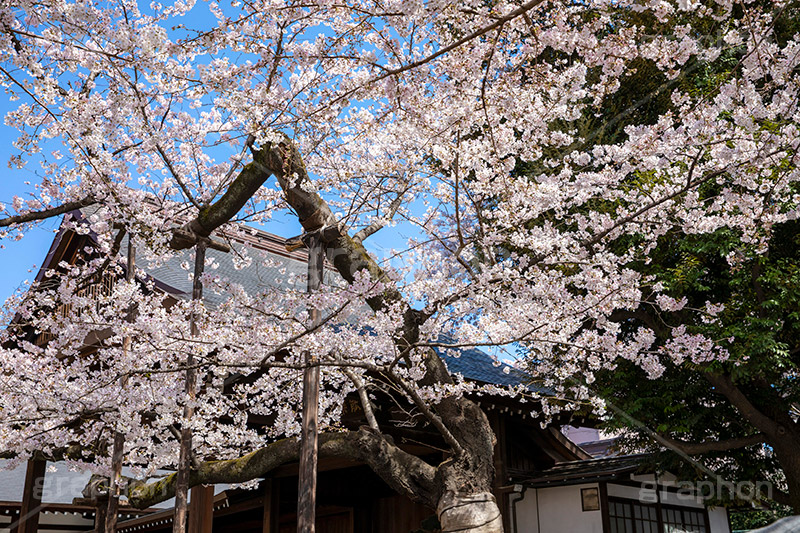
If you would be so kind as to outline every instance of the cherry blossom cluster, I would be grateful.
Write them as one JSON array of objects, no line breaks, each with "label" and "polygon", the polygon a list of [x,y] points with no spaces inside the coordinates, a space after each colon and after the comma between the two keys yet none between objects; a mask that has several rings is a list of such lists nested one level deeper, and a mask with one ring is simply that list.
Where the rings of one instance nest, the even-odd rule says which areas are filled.
[{"label": "cherry blossom cluster", "polygon": [[[666,363],[726,361],[729,353],[713,339],[678,328],[661,347],[649,327],[627,331],[616,317],[646,304],[663,312],[692,312],[709,321],[724,309],[717,302],[695,311],[630,265],[650,261],[659,240],[673,230],[702,236],[726,227],[740,236],[742,254],[762,253],[773,226],[797,218],[800,36],[779,43],[772,33],[786,1],[765,7],[743,0],[610,0],[519,2],[264,0],[237,2],[39,1],[0,6],[0,83],[15,105],[4,121],[18,130],[11,165],[30,170],[40,179],[0,208],[17,222],[3,227],[0,238],[21,238],[38,213],[72,203],[86,208],[85,217],[67,217],[61,227],[91,238],[80,259],[52,266],[28,292],[9,299],[0,362],[0,450],[26,454],[80,445],[82,461],[107,469],[110,431],[125,433],[126,461],[144,476],[177,462],[176,428],[181,426],[188,355],[197,367],[195,454],[205,458],[233,458],[275,439],[299,433],[300,378],[307,352],[323,367],[320,421],[323,430],[340,430],[344,399],[364,382],[369,395],[380,391],[431,407],[450,395],[509,394],[528,400],[534,413],[550,415],[583,401],[603,409],[590,391],[595,372],[629,359],[657,379]],[[255,293],[220,275],[209,258],[202,284],[223,303],[209,305],[164,293],[146,273],[180,256],[190,280],[194,255],[169,248],[172,231],[219,199],[259,147],[282,140],[281,133],[291,137],[312,177],[302,188],[320,194],[352,237],[369,228],[382,228],[367,244],[389,235],[412,234],[398,253],[404,265],[379,278],[364,270],[351,283],[335,278],[312,296],[303,291],[304,279],[274,279]],[[580,121],[597,114],[642,61],[657,67],[673,107],[651,124],[629,123],[615,142],[596,142]],[[456,379],[454,384],[419,385],[432,347],[458,358],[459,348],[482,347],[498,358],[514,357],[521,385],[507,388]],[[237,268],[272,262],[241,244],[248,227],[288,211],[281,185],[268,178],[231,224],[217,232],[230,238]],[[715,63],[723,54],[735,54],[738,64],[705,94],[689,93],[676,82],[689,62]],[[421,339],[406,354],[397,346],[406,306],[422,311]],[[124,232],[137,249],[137,280],[124,283]],[[391,287],[405,298],[375,311],[365,303],[384,296]],[[628,10],[652,21],[649,26],[625,23]],[[323,310],[323,324],[312,326],[308,309]],[[88,290],[106,277],[114,280],[104,292]],[[377,376],[389,374],[399,387],[389,390]],[[631,246],[611,246],[629,237]]]}]

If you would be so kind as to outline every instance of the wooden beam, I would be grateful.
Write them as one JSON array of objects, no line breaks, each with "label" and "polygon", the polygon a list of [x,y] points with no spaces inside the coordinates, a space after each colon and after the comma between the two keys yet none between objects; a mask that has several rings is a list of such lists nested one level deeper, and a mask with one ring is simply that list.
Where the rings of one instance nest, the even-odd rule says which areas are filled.
[{"label": "wooden beam", "polygon": [[213,524],[214,485],[199,485],[191,488],[191,498],[189,503],[188,522],[188,533],[211,533]]},{"label": "wooden beam", "polygon": [[[185,391],[185,402],[180,437],[179,460],[176,478],[175,501],[175,512],[173,520],[173,533],[185,533],[187,525],[189,482],[190,470],[193,465],[192,433],[190,422],[194,415],[194,402],[196,398],[196,371],[193,367],[194,361],[191,350],[186,358]],[[206,240],[198,240],[195,249],[195,258],[192,300],[193,306],[200,305],[203,301],[203,290],[202,277],[204,270],[207,245]],[[190,313],[190,333],[193,339],[199,335],[196,310]]]},{"label": "wooden beam", "polygon": [[46,460],[28,460],[27,465],[20,512],[19,519],[11,530],[12,533],[34,533],[38,532],[39,515],[46,468]]}]

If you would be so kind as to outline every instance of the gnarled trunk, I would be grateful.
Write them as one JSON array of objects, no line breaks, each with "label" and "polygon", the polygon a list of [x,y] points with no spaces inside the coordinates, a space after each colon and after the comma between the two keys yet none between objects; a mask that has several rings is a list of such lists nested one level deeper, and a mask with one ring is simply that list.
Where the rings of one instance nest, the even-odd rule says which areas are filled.
[{"label": "gnarled trunk", "polygon": [[486,533],[503,533],[503,523],[501,513],[494,497],[491,493],[487,492],[469,494],[446,492],[440,499],[437,508],[437,513],[443,532]]},{"label": "gnarled trunk", "polygon": [[[485,414],[476,403],[462,397],[444,399],[437,404],[422,408],[431,423],[450,445],[452,455],[435,467],[403,451],[377,428],[362,427],[359,431],[320,436],[320,454],[350,458],[365,463],[393,489],[415,501],[436,508],[443,532],[484,533],[503,533],[501,512],[491,491],[495,473],[493,459],[495,436]],[[246,166],[222,198],[181,229],[171,245],[177,248],[188,247],[199,238],[207,238],[217,226],[230,219],[269,175],[275,175],[289,204],[295,211],[305,231],[319,234],[330,261],[345,280],[353,281],[357,272],[363,271],[386,285],[384,292],[366,301],[376,312],[400,304],[405,308],[402,324],[398,324],[396,343],[400,354],[407,356],[419,340],[420,326],[428,317],[410,307],[382,269],[369,255],[360,241],[349,236],[322,197],[305,186],[310,180],[296,146],[285,135],[281,140],[253,150],[253,162]],[[273,468],[297,457],[297,442],[292,439],[279,441],[239,459],[206,463],[190,474],[189,484],[241,482],[261,476]],[[174,492],[175,478],[171,476],[154,484],[131,486],[128,495],[133,506],[142,507],[170,498]],[[426,372],[419,385],[452,384],[452,379],[443,362],[432,349],[424,357]],[[408,389],[408,385],[400,381],[397,388]]]}]

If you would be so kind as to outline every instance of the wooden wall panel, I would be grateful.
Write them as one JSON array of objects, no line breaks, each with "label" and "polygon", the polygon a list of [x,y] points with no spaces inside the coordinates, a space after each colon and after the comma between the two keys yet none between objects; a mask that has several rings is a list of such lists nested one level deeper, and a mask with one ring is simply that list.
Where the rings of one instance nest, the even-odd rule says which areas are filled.
[{"label": "wooden wall panel", "polygon": [[375,500],[373,504],[372,521],[372,533],[408,533],[419,528],[422,521],[436,512],[420,504],[415,503],[405,497],[397,495]]}]

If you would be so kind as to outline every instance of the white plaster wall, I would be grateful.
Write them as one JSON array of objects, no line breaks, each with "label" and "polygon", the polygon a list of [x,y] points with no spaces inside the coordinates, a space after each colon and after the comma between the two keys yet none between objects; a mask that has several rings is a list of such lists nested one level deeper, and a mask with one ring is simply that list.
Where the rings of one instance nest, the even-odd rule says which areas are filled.
[{"label": "white plaster wall", "polygon": [[708,509],[710,529],[710,533],[730,533],[727,511],[725,508],[719,507],[713,507]]},{"label": "white plaster wall", "polygon": [[[525,499],[517,504],[517,533],[602,533],[602,516],[601,511],[582,511],[581,498],[581,488],[598,488],[597,483],[541,489],[527,489]],[[537,530],[537,516],[539,528]]]},{"label": "white plaster wall", "polygon": [[[602,533],[602,515],[600,511],[582,511],[580,489],[591,487],[598,487],[597,483],[571,486],[536,489],[529,488],[525,492],[525,497],[516,504],[517,530],[513,533]],[[613,496],[655,503],[655,493],[651,490],[642,491],[638,488],[620,485],[608,484],[608,495]],[[708,508],[710,529],[710,533],[730,533],[726,508]],[[673,493],[661,491],[662,502],[685,507],[703,508],[702,504]]]},{"label": "white plaster wall", "polygon": [[688,489],[681,489],[679,486],[679,492],[673,492],[661,491],[661,499],[662,503],[684,507],[697,508],[703,508],[704,506],[702,500],[693,495]]},{"label": "white plaster wall", "polygon": [[609,483],[607,487],[609,497],[617,497],[637,500],[649,503],[656,503],[656,498],[655,491],[651,488],[640,488],[622,485],[617,485]]},{"label": "white plaster wall", "polygon": [[[641,488],[621,485],[617,485],[608,483],[608,492],[609,496],[637,500],[646,503],[657,503],[655,487],[652,483],[648,484]],[[702,502],[687,491],[683,491],[679,493],[662,490],[660,492],[661,503],[693,508],[703,508]]]},{"label": "white plaster wall", "polygon": [[524,493],[524,498],[516,503],[516,521],[517,529],[514,533],[539,533],[538,526],[538,516],[537,501],[539,489],[528,488]]}]

